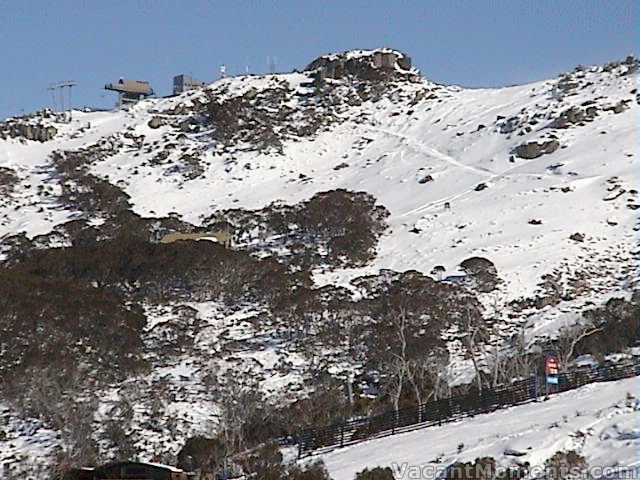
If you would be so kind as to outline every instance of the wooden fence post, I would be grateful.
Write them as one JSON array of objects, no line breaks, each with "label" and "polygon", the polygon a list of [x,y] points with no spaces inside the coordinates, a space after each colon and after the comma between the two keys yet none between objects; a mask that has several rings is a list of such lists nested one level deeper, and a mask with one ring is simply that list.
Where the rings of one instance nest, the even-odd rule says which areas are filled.
[{"label": "wooden fence post", "polygon": [[392,426],[392,435],[395,434],[396,426],[398,422],[399,410],[398,410],[394,411]]}]

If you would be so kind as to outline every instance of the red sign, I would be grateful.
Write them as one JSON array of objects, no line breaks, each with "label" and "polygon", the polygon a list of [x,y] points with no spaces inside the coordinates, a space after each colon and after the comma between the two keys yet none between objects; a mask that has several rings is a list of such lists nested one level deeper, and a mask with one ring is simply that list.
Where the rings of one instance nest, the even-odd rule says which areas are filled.
[{"label": "red sign", "polygon": [[547,375],[558,375],[559,371],[558,359],[555,357],[551,356],[546,359],[546,368],[545,368]]}]

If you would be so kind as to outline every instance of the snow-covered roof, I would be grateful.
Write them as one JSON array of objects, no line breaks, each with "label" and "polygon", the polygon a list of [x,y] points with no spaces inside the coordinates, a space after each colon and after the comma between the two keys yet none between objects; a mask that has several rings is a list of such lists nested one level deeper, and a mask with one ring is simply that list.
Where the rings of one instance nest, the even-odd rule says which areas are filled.
[{"label": "snow-covered roof", "polygon": [[184,471],[175,467],[159,463],[149,462],[138,462],[140,463],[159,468],[165,469],[171,471],[175,473],[181,473]]}]

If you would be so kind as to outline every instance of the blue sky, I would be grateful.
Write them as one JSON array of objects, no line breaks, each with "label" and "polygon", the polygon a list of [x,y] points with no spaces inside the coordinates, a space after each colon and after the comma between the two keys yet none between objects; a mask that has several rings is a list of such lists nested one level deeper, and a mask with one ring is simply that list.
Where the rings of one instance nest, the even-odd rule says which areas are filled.
[{"label": "blue sky", "polygon": [[493,86],[527,82],[553,76],[576,65],[602,63],[638,52],[637,8],[635,0],[495,0],[391,1],[332,0],[280,1],[237,0],[229,1],[193,0],[0,0],[0,117],[31,111],[52,103],[46,87],[53,82],[72,79],[78,82],[73,99],[75,105],[112,106],[114,95],[101,89],[105,83],[121,77],[149,80],[159,94],[169,94],[173,74],[190,73],[201,80],[214,80],[222,63],[232,73],[269,71],[267,57],[275,57],[279,72],[303,67],[321,53],[357,48],[394,47],[408,52],[424,75],[436,81],[471,86]]}]

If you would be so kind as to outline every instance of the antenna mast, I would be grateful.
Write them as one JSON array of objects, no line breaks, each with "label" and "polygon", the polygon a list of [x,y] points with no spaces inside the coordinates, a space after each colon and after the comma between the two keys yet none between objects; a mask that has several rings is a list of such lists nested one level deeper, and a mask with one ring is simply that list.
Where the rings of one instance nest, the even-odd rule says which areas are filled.
[{"label": "antenna mast", "polygon": [[273,56],[268,56],[267,59],[269,71],[270,74],[275,74],[277,58]]},{"label": "antenna mast", "polygon": [[55,114],[56,111],[56,107],[55,88],[52,86],[54,85],[51,85],[46,89],[51,92],[52,104],[52,109]]}]

